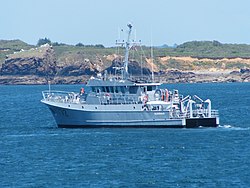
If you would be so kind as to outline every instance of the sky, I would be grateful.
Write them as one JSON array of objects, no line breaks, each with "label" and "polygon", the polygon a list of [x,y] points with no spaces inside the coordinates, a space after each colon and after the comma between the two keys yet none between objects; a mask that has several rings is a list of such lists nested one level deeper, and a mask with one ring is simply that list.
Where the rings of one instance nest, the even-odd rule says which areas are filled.
[{"label": "sky", "polygon": [[[180,44],[189,41],[217,40],[223,43],[240,43],[250,44],[250,0],[125,0],[23,0],[0,0],[0,39],[8,40],[11,39],[19,39],[31,44],[37,44],[38,39],[46,37],[55,42],[70,44],[76,44],[80,42],[84,44],[102,44],[107,47],[115,45],[115,40],[119,38],[119,33],[124,38],[126,33],[127,23],[132,23],[133,27],[133,37],[142,41],[142,44],[158,46],[165,44],[169,45]],[[124,32],[119,32],[122,28]]]}]

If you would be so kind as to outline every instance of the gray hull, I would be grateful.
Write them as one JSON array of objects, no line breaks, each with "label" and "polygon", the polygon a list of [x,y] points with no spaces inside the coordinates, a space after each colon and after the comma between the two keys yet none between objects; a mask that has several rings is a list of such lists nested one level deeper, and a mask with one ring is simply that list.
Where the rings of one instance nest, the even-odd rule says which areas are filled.
[{"label": "gray hull", "polygon": [[77,109],[72,109],[55,106],[48,104],[46,104],[51,111],[58,126],[59,127],[71,128],[82,127],[141,127],[162,127],[181,128],[185,127],[185,119],[169,119],[169,112],[167,111],[162,112],[144,111],[89,111]]}]

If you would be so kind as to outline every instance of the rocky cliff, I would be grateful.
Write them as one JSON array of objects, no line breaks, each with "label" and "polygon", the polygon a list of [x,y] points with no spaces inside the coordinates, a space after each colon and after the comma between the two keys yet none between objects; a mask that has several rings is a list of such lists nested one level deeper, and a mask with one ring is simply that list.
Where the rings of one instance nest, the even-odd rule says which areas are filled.
[{"label": "rocky cliff", "polygon": [[[21,49],[14,53],[8,55],[0,68],[0,84],[45,84],[48,80],[52,80],[53,83],[58,83],[62,84],[67,83],[81,83],[86,81],[89,77],[98,73],[103,73],[106,71],[110,74],[117,74],[122,73],[117,69],[112,68],[123,66],[122,56],[112,53],[115,49],[94,49],[70,47],[64,47],[70,49],[62,51],[62,48],[55,48],[49,45],[45,45],[40,47],[23,50]],[[129,73],[136,76],[141,76],[141,75],[150,77],[152,68],[153,67],[156,79],[162,82],[174,83],[179,82],[250,82],[250,58],[206,58],[186,56],[158,56],[153,63],[151,58],[147,58],[143,63],[139,62],[136,58],[130,60],[129,67]]]},{"label": "rocky cliff", "polygon": [[33,75],[45,77],[54,77],[57,71],[56,60],[54,51],[52,47],[48,45],[45,45],[38,48],[33,48],[29,50],[22,50],[19,52],[13,53],[15,54],[8,55],[5,61],[2,65],[1,71],[1,75],[5,75],[3,76],[10,75],[20,76],[29,75]]},{"label": "rocky cliff", "polygon": [[[89,77],[98,73],[104,73],[105,69],[109,74],[115,74],[115,69],[112,67],[118,67],[123,66],[122,57],[115,54],[105,55],[99,55],[97,54],[91,57],[83,51],[69,52],[64,53],[59,57],[56,56],[55,51],[52,46],[48,45],[44,45],[37,48],[32,48],[29,50],[22,50],[9,55],[7,57],[0,70],[1,75],[0,80],[0,84],[45,84],[49,80],[53,80],[54,83],[79,83],[83,82],[89,78]],[[136,61],[132,61],[129,65],[129,70],[130,74],[136,75],[143,74],[150,74],[150,69],[144,66],[141,70],[141,65]]]},{"label": "rocky cliff", "polygon": [[91,59],[89,59],[85,53],[80,51],[77,52],[73,53],[66,53],[59,57],[57,62],[57,76],[74,76],[91,75],[95,75],[99,72],[103,71],[104,67],[103,59],[95,57]]},{"label": "rocky cliff", "polygon": [[[145,66],[142,65],[138,62],[133,60],[129,62],[128,67],[129,74],[137,76],[140,75],[150,75],[151,73],[150,69]],[[108,71],[107,72],[114,75],[115,74],[120,73],[120,71],[119,71],[114,67],[123,67],[123,63],[121,59],[122,58],[116,58],[112,60],[112,64],[108,68],[104,69]]]}]

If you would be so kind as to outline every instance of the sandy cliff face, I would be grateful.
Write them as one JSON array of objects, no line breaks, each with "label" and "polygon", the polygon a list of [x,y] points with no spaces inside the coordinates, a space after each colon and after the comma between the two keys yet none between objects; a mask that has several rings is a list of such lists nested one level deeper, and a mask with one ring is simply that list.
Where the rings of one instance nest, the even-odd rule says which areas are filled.
[{"label": "sandy cliff face", "polygon": [[248,58],[238,58],[240,57],[234,58],[207,58],[185,57],[166,56],[164,57],[159,57],[158,60],[161,66],[165,68],[165,71],[171,69],[176,69],[186,71],[184,70],[191,71],[209,71],[213,72],[230,71],[238,70],[242,68],[250,68],[250,59]]}]

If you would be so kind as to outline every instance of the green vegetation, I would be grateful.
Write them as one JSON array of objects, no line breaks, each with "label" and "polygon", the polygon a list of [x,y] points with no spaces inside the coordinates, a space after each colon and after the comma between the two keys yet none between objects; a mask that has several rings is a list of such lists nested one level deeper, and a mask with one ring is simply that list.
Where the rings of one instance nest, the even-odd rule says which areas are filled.
[{"label": "green vegetation", "polygon": [[[167,46],[159,48],[155,47],[154,50],[155,64],[161,68],[162,65],[158,61],[156,57],[173,56],[188,56],[200,58],[210,58],[215,59],[240,57],[245,58],[250,58],[250,45],[244,44],[223,44],[217,41],[194,41],[190,42],[187,42],[177,46],[178,47],[172,48]],[[108,60],[103,57],[114,54],[124,55],[124,48],[119,48],[119,53],[117,47],[113,47],[105,48],[102,44],[90,45],[79,43],[75,45],[69,45],[61,43],[56,42],[52,42],[47,38],[42,38],[38,40],[37,46],[48,43],[51,44],[54,48],[56,56],[58,63],[62,62],[69,57],[76,57],[74,56],[83,57],[92,60],[99,58],[104,62]],[[3,62],[7,55],[27,49],[34,48],[34,46],[28,44],[20,40],[0,40],[0,66]],[[150,58],[151,47],[143,46],[141,47],[135,47],[137,48],[131,51],[131,58],[140,62],[142,56]],[[187,69],[192,65],[185,65],[182,63],[172,60],[168,62],[168,66],[173,68],[182,67]],[[193,63],[194,66],[209,67],[211,63],[198,61]],[[235,62],[235,64],[229,64],[225,67],[245,67],[241,62]],[[215,66],[221,67],[220,63]],[[141,48],[143,52],[139,49]]]},{"label": "green vegetation", "polygon": [[20,40],[0,40],[0,50],[5,50],[7,49],[13,51],[20,51],[22,49],[26,50],[32,48],[30,47],[34,47],[33,46],[26,43]]},{"label": "green vegetation", "polygon": [[190,56],[197,57],[220,58],[224,58],[242,57],[247,58],[245,57],[250,57],[250,45],[242,44],[223,44],[217,41],[194,41],[190,42],[187,42],[178,46],[174,49],[172,50],[179,56]]},{"label": "green vegetation", "polygon": [[56,54],[57,58],[59,58],[68,54],[84,54],[86,58],[90,58],[90,59],[94,57],[99,55],[101,56],[105,55],[109,55],[115,53],[115,50],[112,48],[108,48],[92,47],[80,46],[82,47],[70,45],[65,45],[63,46],[53,46],[54,49]]},{"label": "green vegetation", "polygon": [[51,40],[45,37],[44,39],[42,38],[39,39],[37,43],[37,46],[40,46],[46,44],[50,44],[51,46]]},{"label": "green vegetation", "polygon": [[97,48],[105,48],[102,44],[90,45],[85,45],[81,43],[78,43],[74,46],[80,47],[84,47]]},{"label": "green vegetation", "polygon": [[35,46],[33,46],[28,44],[20,40],[0,40],[0,67],[1,65],[4,61],[7,55],[12,54],[15,52],[23,50],[26,50],[31,48]]},{"label": "green vegetation", "polygon": [[227,69],[236,68],[240,69],[244,68],[249,67],[249,65],[245,63],[235,62],[234,63],[230,62],[226,64],[225,68]]}]

